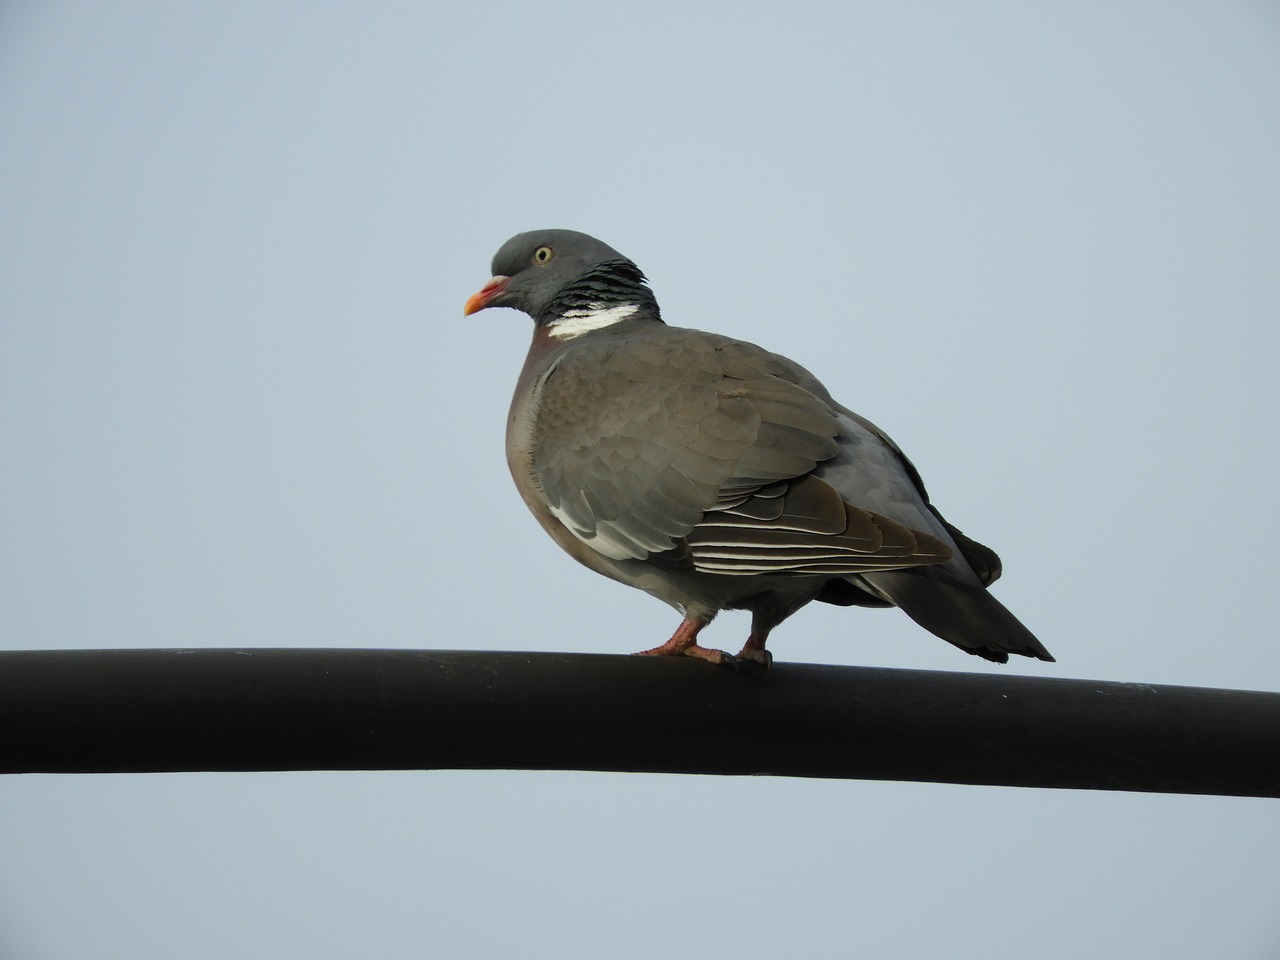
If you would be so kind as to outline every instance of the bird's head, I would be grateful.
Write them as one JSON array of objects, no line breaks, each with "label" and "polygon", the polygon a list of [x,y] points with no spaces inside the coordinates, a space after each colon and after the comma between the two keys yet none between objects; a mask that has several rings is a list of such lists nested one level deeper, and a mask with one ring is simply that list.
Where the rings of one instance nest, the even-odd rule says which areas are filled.
[{"label": "bird's head", "polygon": [[561,322],[566,315],[572,318],[633,305],[654,320],[658,314],[656,303],[639,268],[625,256],[592,236],[571,230],[551,229],[520,233],[506,242],[492,259],[492,278],[465,303],[465,316],[490,307],[510,307],[526,312],[539,324]]}]

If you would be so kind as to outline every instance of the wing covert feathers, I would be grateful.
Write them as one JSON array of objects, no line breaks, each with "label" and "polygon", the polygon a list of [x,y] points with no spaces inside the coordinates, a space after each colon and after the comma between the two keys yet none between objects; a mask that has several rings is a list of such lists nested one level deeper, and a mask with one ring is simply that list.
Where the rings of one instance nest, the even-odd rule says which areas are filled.
[{"label": "wing covert feathers", "polygon": [[540,389],[531,470],[553,513],[581,540],[607,557],[640,559],[675,548],[726,495],[744,503],[762,488],[799,477],[838,453],[839,424],[827,402],[787,378],[788,364],[757,347],[709,334],[672,337],[670,328],[658,328],[628,337],[612,337],[595,344],[582,343],[561,359]]},{"label": "wing covert feathers", "polygon": [[765,488],[762,495],[707,514],[686,539],[694,567],[702,572],[733,575],[793,573],[840,575],[948,562],[953,553],[948,543],[872,512],[849,505],[831,485],[811,474],[789,484]]}]

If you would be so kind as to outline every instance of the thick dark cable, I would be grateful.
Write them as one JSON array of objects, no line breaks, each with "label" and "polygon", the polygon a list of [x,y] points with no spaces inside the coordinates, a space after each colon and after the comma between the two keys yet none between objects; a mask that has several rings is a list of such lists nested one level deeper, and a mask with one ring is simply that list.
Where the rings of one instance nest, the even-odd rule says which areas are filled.
[{"label": "thick dark cable", "polygon": [[594,655],[344,649],[202,649],[0,652],[0,773],[510,768],[800,776],[1280,797],[1280,694],[1126,683],[868,668],[776,664],[772,670],[717,668],[694,660]]}]

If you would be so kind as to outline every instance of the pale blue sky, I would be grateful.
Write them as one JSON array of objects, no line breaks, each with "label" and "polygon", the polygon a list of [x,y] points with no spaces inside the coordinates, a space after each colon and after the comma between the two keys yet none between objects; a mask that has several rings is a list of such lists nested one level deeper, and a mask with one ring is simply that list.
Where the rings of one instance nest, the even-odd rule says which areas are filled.
[{"label": "pale blue sky", "polygon": [[[510,234],[547,225],[586,230],[628,254],[648,273],[669,322],[739,335],[796,358],[906,447],[947,516],[1005,557],[998,593],[1060,661],[991,667],[940,642],[894,611],[807,608],[774,634],[777,659],[1280,690],[1275,621],[1277,322],[1280,312],[1280,10],[1276,3],[882,4],[529,4],[12,3],[0,11],[0,647],[367,646],[627,652],[665,640],[678,618],[660,603],[580,569],[541,534],[511,486],[501,451],[506,404],[530,334],[528,318],[507,310],[460,316]],[[0,778],[0,955],[4,960],[400,956],[826,956],[1271,958],[1280,955],[1280,833],[1274,801],[881,783],[503,772]],[[727,614],[707,636],[736,650],[747,621]]]}]

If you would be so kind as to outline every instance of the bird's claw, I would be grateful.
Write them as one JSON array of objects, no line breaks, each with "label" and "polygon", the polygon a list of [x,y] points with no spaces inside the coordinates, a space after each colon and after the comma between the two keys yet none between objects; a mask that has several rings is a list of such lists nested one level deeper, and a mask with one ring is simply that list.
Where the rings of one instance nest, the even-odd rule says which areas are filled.
[{"label": "bird's claw", "polygon": [[669,641],[661,646],[637,652],[635,656],[685,656],[704,660],[712,664],[731,667],[736,670],[739,666],[737,658],[721,650],[703,647],[695,643],[691,644],[674,644]]},{"label": "bird's claw", "polygon": [[740,660],[753,663],[767,669],[772,665],[773,659],[772,653],[762,645],[749,640],[736,657]]}]

